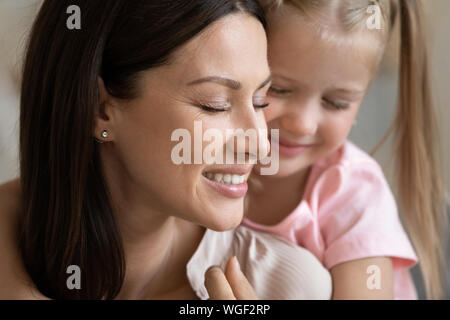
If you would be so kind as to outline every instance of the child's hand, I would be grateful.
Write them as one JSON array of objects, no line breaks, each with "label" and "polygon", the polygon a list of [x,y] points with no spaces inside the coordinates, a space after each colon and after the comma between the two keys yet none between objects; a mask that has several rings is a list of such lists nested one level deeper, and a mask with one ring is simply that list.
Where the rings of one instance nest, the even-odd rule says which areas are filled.
[{"label": "child's hand", "polygon": [[254,300],[258,299],[253,288],[241,270],[236,257],[232,257],[227,262],[225,274],[220,267],[215,266],[208,269],[205,274],[205,285],[211,300]]}]

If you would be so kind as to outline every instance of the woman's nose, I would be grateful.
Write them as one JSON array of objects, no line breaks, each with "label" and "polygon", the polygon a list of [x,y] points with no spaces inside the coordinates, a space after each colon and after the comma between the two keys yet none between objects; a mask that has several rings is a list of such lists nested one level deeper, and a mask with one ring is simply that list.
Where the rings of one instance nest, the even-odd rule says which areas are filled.
[{"label": "woman's nose", "polygon": [[267,157],[270,151],[270,144],[268,139],[267,124],[262,110],[255,110],[252,105],[251,110],[247,110],[239,115],[236,124],[235,130],[237,138],[237,145],[241,144],[241,146],[245,144],[245,148],[235,148],[234,150],[237,155],[241,157],[243,156],[238,153],[245,153],[245,159],[251,159],[253,164],[258,160]]}]

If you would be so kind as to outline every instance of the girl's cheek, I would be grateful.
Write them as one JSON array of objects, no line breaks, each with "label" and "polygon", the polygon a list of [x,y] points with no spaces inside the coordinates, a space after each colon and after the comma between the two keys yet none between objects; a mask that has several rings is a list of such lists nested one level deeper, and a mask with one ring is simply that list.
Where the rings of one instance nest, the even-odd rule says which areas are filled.
[{"label": "girl's cheek", "polygon": [[322,131],[327,145],[333,148],[343,143],[346,139],[350,130],[351,126],[347,120],[348,119],[339,119],[342,121],[335,121],[338,119],[334,119],[334,121],[328,121],[322,125]]},{"label": "girl's cheek", "polygon": [[263,110],[266,122],[270,122],[270,121],[282,116],[282,108],[280,105],[280,103],[278,103],[272,99],[267,101],[270,103],[269,107],[268,107],[264,109]]}]

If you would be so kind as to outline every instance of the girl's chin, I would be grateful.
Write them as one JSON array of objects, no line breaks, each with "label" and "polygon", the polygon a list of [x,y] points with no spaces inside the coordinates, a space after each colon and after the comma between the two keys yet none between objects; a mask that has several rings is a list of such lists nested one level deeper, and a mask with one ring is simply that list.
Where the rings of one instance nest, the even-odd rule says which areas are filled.
[{"label": "girl's chin", "polygon": [[279,169],[277,173],[274,177],[279,178],[283,178],[298,174],[303,171],[308,169],[311,165],[312,164],[310,160],[308,159],[280,159],[279,165]]},{"label": "girl's chin", "polygon": [[[263,177],[279,179],[288,177],[297,173],[303,169],[303,167],[300,167],[296,166],[296,167],[288,165],[289,166],[283,166],[280,162],[280,167],[277,173],[272,175],[267,175]],[[259,167],[255,169],[254,169],[253,173],[259,176],[261,175],[261,172]]]}]

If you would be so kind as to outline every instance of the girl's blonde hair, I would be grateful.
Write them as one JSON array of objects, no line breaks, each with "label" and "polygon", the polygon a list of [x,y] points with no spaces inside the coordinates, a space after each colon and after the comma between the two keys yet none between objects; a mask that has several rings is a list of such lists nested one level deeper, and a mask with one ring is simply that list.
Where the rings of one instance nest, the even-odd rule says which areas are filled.
[{"label": "girl's blonde hair", "polygon": [[[431,91],[422,2],[418,0],[260,0],[268,11],[277,10],[287,4],[295,6],[306,19],[321,17],[340,23],[339,29],[348,32],[363,31],[370,16],[369,6],[377,5],[381,12],[382,26],[379,32],[383,53],[397,20],[400,24],[399,91],[396,116],[391,127],[371,154],[375,153],[393,130],[395,139],[397,188],[402,215],[419,259],[421,272],[428,298],[440,299],[443,295],[443,273],[445,276],[444,242],[447,223],[444,189],[441,176],[438,149],[439,144],[437,124]],[[321,15],[324,11],[328,16]]]}]

